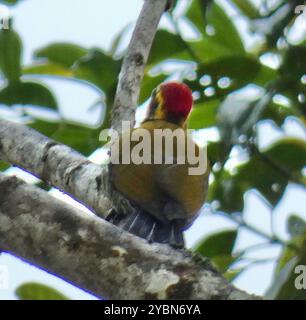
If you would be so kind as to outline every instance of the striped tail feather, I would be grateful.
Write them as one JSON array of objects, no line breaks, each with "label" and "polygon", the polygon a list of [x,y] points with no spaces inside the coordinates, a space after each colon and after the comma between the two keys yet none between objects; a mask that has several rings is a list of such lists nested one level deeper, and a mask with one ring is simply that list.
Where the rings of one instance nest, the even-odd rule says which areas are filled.
[{"label": "striped tail feather", "polygon": [[124,215],[111,210],[110,214],[106,218],[106,220],[115,225],[135,235],[145,239],[150,243],[155,242],[166,244],[168,244],[175,248],[184,248],[184,241],[182,227],[182,222],[175,220],[166,224],[162,223],[150,214],[140,209],[137,210],[137,211],[129,215]]}]

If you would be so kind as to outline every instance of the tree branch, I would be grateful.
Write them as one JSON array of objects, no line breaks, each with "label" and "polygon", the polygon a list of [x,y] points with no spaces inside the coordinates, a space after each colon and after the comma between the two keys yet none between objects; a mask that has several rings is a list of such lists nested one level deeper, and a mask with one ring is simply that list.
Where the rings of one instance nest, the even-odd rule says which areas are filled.
[{"label": "tree branch", "polygon": [[98,296],[111,299],[170,299],[250,299],[255,297],[236,289],[230,284],[211,267],[208,262],[192,255],[184,250],[173,250],[170,246],[158,244],[149,245],[146,241],[124,231],[95,216],[91,216],[56,199],[43,190],[23,182],[15,177],[10,177],[0,174],[0,245],[2,249],[41,267]]},{"label": "tree branch", "polygon": [[18,166],[69,195],[89,208],[94,210],[100,217],[105,217],[114,204],[124,212],[131,210],[128,201],[113,191],[109,183],[107,166],[100,166],[92,163],[86,158],[74,150],[51,139],[24,125],[6,120],[0,118],[0,159],[12,164]]},{"label": "tree branch", "polygon": [[120,133],[121,123],[122,120],[134,122],[134,116],[138,101],[140,91],[140,87],[144,72],[144,69],[147,61],[157,28],[160,19],[167,6],[167,0],[145,0],[135,28],[125,57],[121,69],[114,104],[112,111],[112,127]]}]

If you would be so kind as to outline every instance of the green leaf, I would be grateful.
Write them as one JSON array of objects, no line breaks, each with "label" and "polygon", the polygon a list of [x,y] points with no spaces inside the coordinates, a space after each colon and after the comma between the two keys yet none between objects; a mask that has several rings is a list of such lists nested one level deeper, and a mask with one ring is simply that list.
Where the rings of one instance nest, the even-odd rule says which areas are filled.
[{"label": "green leaf", "polygon": [[89,155],[98,148],[101,144],[99,141],[99,135],[97,130],[95,129],[83,127],[79,125],[71,124],[63,124],[59,129],[53,136],[54,139],[72,147],[74,149],[80,152],[85,155]]},{"label": "green leaf", "polygon": [[191,114],[189,118],[189,123],[188,128],[191,129],[200,129],[210,127],[214,125],[215,125],[217,111],[220,101],[216,99],[212,100],[198,104],[196,103],[193,108]]},{"label": "green leaf", "polygon": [[243,208],[243,196],[246,191],[253,189],[257,189],[272,205],[276,205],[281,198],[289,181],[289,177],[283,174],[283,170],[292,174],[300,175],[303,168],[306,162],[306,143],[300,139],[292,138],[285,138],[278,141],[262,152],[262,156],[256,155],[252,156],[249,161],[236,167],[235,173],[231,173],[225,170],[214,174],[215,178],[209,189],[208,200],[211,201],[217,200],[220,204],[219,210],[227,212],[240,212]]},{"label": "green leaf", "polygon": [[205,257],[211,258],[216,256],[225,255],[230,255],[234,246],[236,240],[237,234],[237,230],[225,230],[227,231],[222,231],[208,236],[202,239],[194,246],[193,250],[199,253]]},{"label": "green leaf", "polygon": [[[223,44],[212,40],[206,37],[204,37],[200,40],[186,41],[186,42],[194,52],[195,53],[197,57],[199,57],[201,63],[208,63],[217,59],[228,56],[232,56],[234,52],[230,49],[223,46]],[[194,60],[190,56],[186,51],[184,51],[179,54],[175,58],[190,60]]]},{"label": "green leaf", "polygon": [[139,104],[141,104],[145,102],[150,96],[153,90],[167,78],[167,75],[163,74],[157,75],[159,76],[152,77],[147,74],[146,74],[143,79],[141,86],[141,88],[139,100]]},{"label": "green leaf", "polygon": [[288,179],[281,174],[280,172],[264,161],[254,156],[250,161],[243,165],[238,169],[240,173],[235,176],[236,183],[243,186],[242,192],[246,191],[253,188],[258,190],[272,205],[276,205],[280,199],[284,192],[288,182]]},{"label": "green leaf", "polygon": [[[301,229],[300,227],[297,233],[298,235],[291,238],[292,239],[288,242],[288,246],[285,247],[278,261],[278,263],[275,270],[275,276],[277,276],[290,260],[291,260],[295,257],[299,256],[299,259],[303,259],[306,263],[305,251],[306,243],[305,238],[306,240],[306,232],[302,232],[303,227],[303,225]],[[290,218],[287,221],[287,230],[288,228],[289,220]],[[294,230],[294,234],[295,232],[297,230]],[[300,233],[301,230],[301,235]]]},{"label": "green leaf", "polygon": [[99,142],[99,130],[86,127],[76,124],[65,122],[55,123],[57,122],[48,122],[40,119],[36,119],[33,123],[30,124],[31,127],[49,137],[57,141],[67,145],[78,151],[84,155],[89,155],[99,147],[101,146],[101,142]]},{"label": "green leaf", "polygon": [[108,98],[112,98],[115,92],[117,80],[121,65],[121,61],[114,60],[112,57],[106,54],[100,50],[93,50],[82,58],[74,65],[73,69],[75,77],[85,80],[94,84],[102,90],[108,95]]},{"label": "green leaf", "polygon": [[285,106],[275,103],[272,100],[267,106],[263,112],[261,118],[262,119],[270,119],[274,121],[279,127],[283,124],[287,117],[292,116],[293,116],[293,112],[292,108],[289,108]]},{"label": "green leaf", "polygon": [[[279,261],[275,269],[275,276],[277,276],[289,261],[295,257],[296,257],[296,252],[290,247],[285,247],[279,259]],[[288,242],[291,244],[296,245],[297,243],[296,239],[293,239],[295,240]]]},{"label": "green leaf", "polygon": [[260,86],[264,87],[276,79],[278,75],[278,71],[267,66],[261,64],[259,72],[257,74],[253,80],[252,78],[252,83],[256,84]]},{"label": "green leaf", "polygon": [[267,149],[264,154],[270,157],[280,165],[284,167],[288,171],[294,172],[298,174],[302,170],[305,165],[306,161],[306,143],[303,139],[294,138],[288,137],[290,138],[284,138],[280,139]]},{"label": "green leaf", "polygon": [[[306,234],[305,233],[295,238],[289,243],[297,249],[294,249],[291,247],[285,247],[281,257],[277,266],[275,277],[273,282],[266,295],[268,298],[277,299],[295,299],[293,300],[302,299],[306,300],[306,292],[305,288],[306,282],[306,274],[305,270],[298,270],[297,266],[301,266],[304,268],[306,264]],[[304,288],[297,288],[297,286],[302,284]]]},{"label": "green leaf", "polygon": [[221,141],[213,141],[215,142],[209,141],[207,145],[207,153],[209,160],[209,162],[211,165],[212,166],[217,162],[223,163],[225,159],[226,159],[228,155],[226,152],[226,148],[224,147],[224,143]]},{"label": "green leaf", "polygon": [[[306,162],[306,143],[302,140],[294,138],[285,138],[279,140],[263,152],[262,153],[264,157],[268,157],[269,161],[267,163],[266,159],[259,156],[252,157],[250,161],[238,167],[238,172],[236,176],[236,179],[241,181],[245,188],[256,188],[271,204],[275,205],[283,194],[288,183],[289,178],[281,170],[285,170],[286,172],[300,174],[300,172],[303,168]],[[271,165],[270,161],[273,161],[274,165]],[[249,174],[252,172],[256,172],[256,174]],[[277,168],[283,168],[280,170]]]},{"label": "green leaf", "polygon": [[211,235],[206,237],[201,240],[194,246],[193,250],[198,253],[205,257],[211,258],[211,260],[218,268],[222,273],[226,271],[230,265],[234,262],[236,258],[231,255],[231,253],[235,243],[237,235],[237,230],[228,230],[220,232]]},{"label": "green leaf", "polygon": [[[204,88],[201,83],[201,79],[205,74],[205,76],[209,75],[211,79],[211,83],[208,85],[214,88],[215,92],[214,97],[207,97],[203,95],[199,98],[198,102],[206,101],[209,99],[215,99],[216,97],[222,100],[228,96],[230,92],[232,92],[244,87],[255,80],[263,67],[256,59],[250,56],[233,55],[231,54],[224,57],[224,50],[219,51],[221,55],[213,53],[211,61],[208,54],[204,56],[209,62],[203,62],[198,65],[197,74],[197,78],[194,80],[187,80],[186,82],[190,87],[194,91],[202,92]],[[229,85],[226,87],[221,87],[219,81],[220,80],[226,77],[229,81]],[[248,101],[243,100],[244,104]],[[244,73],[240,71],[244,69]]]},{"label": "green leaf", "polygon": [[33,282],[29,282],[19,286],[16,290],[15,293],[20,300],[69,300],[67,297],[57,290],[46,285],[38,283]]},{"label": "green leaf", "polygon": [[225,170],[214,174],[215,178],[213,182],[210,186],[208,192],[208,202],[218,201],[219,205],[218,210],[230,213],[235,212],[241,212],[244,204],[243,195],[247,188],[244,184],[242,180],[239,180],[239,176],[232,174]]},{"label": "green leaf", "polygon": [[22,74],[51,75],[67,77],[72,77],[73,73],[70,69],[66,68],[59,64],[53,63],[51,63],[47,62],[49,63],[38,64],[32,65],[24,68],[23,67]]},{"label": "green leaf", "polygon": [[205,34],[205,23],[207,11],[210,6],[212,1],[211,0],[205,1],[204,1],[195,0],[191,1],[191,4],[186,13],[186,17],[196,26],[201,33]]},{"label": "green leaf", "polygon": [[214,2],[209,9],[207,13],[207,19],[206,24],[214,29],[214,33],[210,35],[206,32],[205,23],[203,17],[201,14],[202,6],[202,0],[193,0],[192,4],[186,14],[186,16],[199,30],[202,34],[203,38],[208,40],[211,42],[217,43],[223,47],[228,49],[231,53],[244,54],[245,52],[244,46],[237,30],[232,21],[221,7]]},{"label": "green leaf", "polygon": [[55,98],[51,92],[46,86],[36,82],[16,82],[9,84],[0,91],[0,103],[8,105],[20,104],[25,105],[32,105],[43,106],[55,109],[57,108],[57,103]]},{"label": "green leaf", "polygon": [[71,67],[76,61],[87,54],[88,50],[78,45],[67,43],[55,43],[36,51],[34,56],[37,58],[45,58],[54,63],[59,64],[67,68]]},{"label": "green leaf", "polygon": [[[298,262],[298,260],[296,256],[289,261],[281,271],[277,275],[273,281],[273,282],[271,286],[268,290],[265,296],[268,299],[296,299],[297,297],[295,296],[294,291],[298,291],[293,287],[294,285],[294,270]],[[300,291],[304,291],[306,290],[302,290]],[[305,298],[306,296],[304,292]]]},{"label": "green leaf", "polygon": [[225,254],[227,255],[218,255],[211,258],[211,262],[216,266],[221,273],[225,273],[233,263],[236,259],[236,258],[229,254]]},{"label": "green leaf", "polygon": [[242,84],[250,82],[257,75],[261,68],[260,63],[254,58],[249,56],[233,55],[219,58],[209,63],[201,65],[198,70],[200,77],[205,74],[209,75],[215,79],[219,79],[222,77],[229,77],[232,81],[242,83]]},{"label": "green leaf", "polygon": [[51,122],[39,119],[34,119],[34,121],[29,124],[29,126],[43,134],[48,137],[52,138],[53,136],[59,128],[61,123],[59,122]]},{"label": "green leaf", "polygon": [[231,282],[237,278],[244,270],[244,268],[236,269],[231,269],[231,268],[227,270],[223,275],[227,280]]},{"label": "green leaf", "polygon": [[150,53],[148,61],[148,66],[152,66],[152,65],[163,61],[166,59],[175,59],[181,57],[179,54],[183,52],[186,48],[181,38],[177,35],[169,32],[165,30],[158,30],[155,37]]},{"label": "green leaf", "polygon": [[220,130],[223,140],[229,145],[233,144],[238,143],[241,135],[249,136],[252,132],[253,127],[260,118],[265,109],[268,105],[272,98],[270,93],[267,93],[259,99],[250,101],[251,100],[243,99],[239,98],[233,95],[226,98],[220,106],[218,112],[218,126]]},{"label": "green leaf", "polygon": [[13,82],[18,80],[21,72],[21,57],[22,45],[21,40],[19,36],[15,31],[10,28],[9,30],[4,29],[0,30],[0,68],[4,75],[8,80]]},{"label": "green leaf", "polygon": [[288,218],[287,223],[287,229],[292,239],[293,238],[300,236],[301,236],[304,234],[306,234],[306,222],[300,217],[296,215],[292,215]]},{"label": "green leaf", "polygon": [[51,188],[52,190],[52,186],[51,186],[47,183],[41,180],[39,182],[34,185],[36,186],[40,189],[42,189],[46,191],[50,191]]},{"label": "green leaf", "polygon": [[259,17],[258,11],[257,10],[253,3],[249,0],[232,0],[233,3],[239,8],[241,12],[249,18],[251,19],[255,19]]},{"label": "green leaf", "polygon": [[2,172],[9,168],[10,166],[8,163],[4,162],[1,160],[0,161],[0,172]]},{"label": "green leaf", "polygon": [[14,5],[21,1],[22,0],[1,0],[0,3],[3,3],[9,5]]},{"label": "green leaf", "polygon": [[306,74],[306,68],[305,63],[302,62],[306,60],[306,48],[302,46],[290,46],[288,50],[285,51],[282,64],[281,67],[282,74],[296,79],[296,81],[300,81],[299,80],[302,76]]}]

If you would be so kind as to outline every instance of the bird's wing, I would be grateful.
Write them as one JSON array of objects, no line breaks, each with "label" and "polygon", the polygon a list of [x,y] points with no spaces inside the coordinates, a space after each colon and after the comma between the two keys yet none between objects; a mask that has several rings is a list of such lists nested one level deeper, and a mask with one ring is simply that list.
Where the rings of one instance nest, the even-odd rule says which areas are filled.
[{"label": "bird's wing", "polygon": [[184,209],[185,214],[185,218],[191,219],[199,210],[203,205],[206,198],[208,183],[208,176],[209,174],[207,170],[204,175],[188,175],[188,166],[179,164],[175,164],[173,165],[167,165],[161,166],[157,173],[155,177],[158,185],[161,190],[170,198],[178,202]]}]

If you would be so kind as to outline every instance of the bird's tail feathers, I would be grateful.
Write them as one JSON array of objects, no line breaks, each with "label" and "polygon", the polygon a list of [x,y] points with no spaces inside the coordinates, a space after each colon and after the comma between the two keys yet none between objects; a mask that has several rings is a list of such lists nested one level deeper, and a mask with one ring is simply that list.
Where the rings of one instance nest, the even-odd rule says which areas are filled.
[{"label": "bird's tail feathers", "polygon": [[106,220],[123,229],[135,235],[145,239],[149,242],[155,242],[169,244],[173,247],[178,248],[184,248],[184,242],[182,229],[182,225],[181,221],[174,220],[166,224],[162,223],[150,214],[142,210],[137,210],[137,211],[127,216],[113,211],[107,216]]}]

